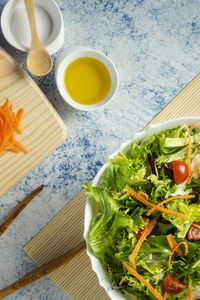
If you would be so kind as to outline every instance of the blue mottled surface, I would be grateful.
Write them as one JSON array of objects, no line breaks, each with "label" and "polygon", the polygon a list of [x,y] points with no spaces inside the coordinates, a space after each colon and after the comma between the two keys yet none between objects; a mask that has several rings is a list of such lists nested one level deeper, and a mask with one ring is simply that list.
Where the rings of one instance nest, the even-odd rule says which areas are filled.
[{"label": "blue mottled surface", "polygon": [[[131,138],[135,132],[140,130],[188,83],[199,73],[200,53],[200,0],[194,0],[117,0],[113,1],[99,0],[56,0],[64,16],[65,28],[65,42],[63,48],[54,55],[54,59],[65,48],[75,45],[88,46],[104,52],[114,61],[119,72],[120,84],[116,97],[105,109],[93,112],[85,112],[77,111],[70,107],[61,99],[56,88],[53,70],[48,76],[35,80],[54,106],[68,127],[69,135],[65,143],[57,149],[0,200],[0,223],[8,214],[31,190],[44,183],[46,187],[39,196],[35,198],[0,239],[0,288],[4,287],[33,269],[36,265],[24,253],[22,249],[33,236],[57,214],[81,189],[81,185],[90,181],[104,162],[104,158],[116,150],[121,143]],[[49,278],[45,278],[7,297],[7,299],[33,300],[42,299],[54,300],[69,299]],[[11,47],[4,39],[0,30],[0,46],[4,47],[26,69],[25,63],[26,55]],[[0,14],[6,1],[0,0]]]}]

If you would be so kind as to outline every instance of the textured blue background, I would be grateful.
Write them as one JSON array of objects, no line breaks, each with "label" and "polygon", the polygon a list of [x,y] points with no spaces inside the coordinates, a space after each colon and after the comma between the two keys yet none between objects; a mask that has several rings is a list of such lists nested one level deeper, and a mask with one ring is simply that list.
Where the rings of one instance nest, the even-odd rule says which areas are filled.
[{"label": "textured blue background", "polygon": [[[200,53],[200,0],[194,0],[117,0],[113,1],[99,0],[56,0],[63,14],[65,26],[65,40],[63,48],[53,56],[54,60],[62,50],[74,45],[88,46],[104,52],[114,61],[118,70],[120,79],[119,89],[115,98],[105,109],[93,112],[83,112],[75,110],[67,105],[60,96],[55,85],[54,71],[45,77],[38,79],[33,78],[47,96],[66,124],[69,130],[69,135],[65,143],[57,149],[0,200],[0,223],[8,214],[31,190],[44,183],[46,187],[39,196],[35,198],[0,239],[0,288],[4,287],[33,269],[36,265],[24,254],[22,249],[27,243],[61,209],[81,190],[81,186],[92,179],[104,162],[104,158],[119,148],[120,143],[130,139],[136,131],[141,130],[177,93],[199,73]],[[61,299],[69,299],[49,278],[45,278],[7,297],[8,300],[15,299],[46,299],[50,300]],[[25,68],[26,54],[16,50],[7,43],[0,30],[0,46],[4,47]],[[0,0],[0,14],[6,1]],[[100,300],[95,298],[79,300]]]}]

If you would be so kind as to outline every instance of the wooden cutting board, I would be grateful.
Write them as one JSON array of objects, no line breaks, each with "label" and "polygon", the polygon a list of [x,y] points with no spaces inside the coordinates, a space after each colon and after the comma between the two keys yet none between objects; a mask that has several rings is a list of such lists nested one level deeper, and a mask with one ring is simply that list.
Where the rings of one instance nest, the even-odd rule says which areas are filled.
[{"label": "wooden cutting board", "polygon": [[16,139],[24,145],[29,151],[28,155],[21,152],[16,154],[10,151],[0,156],[0,197],[3,195],[29,172],[49,154],[65,141],[67,134],[67,128],[49,101],[39,88],[28,75],[5,50],[0,47],[0,105],[2,105],[8,97],[13,106],[13,111],[17,112],[20,108],[24,108],[24,113],[22,121],[22,135],[16,133]]}]

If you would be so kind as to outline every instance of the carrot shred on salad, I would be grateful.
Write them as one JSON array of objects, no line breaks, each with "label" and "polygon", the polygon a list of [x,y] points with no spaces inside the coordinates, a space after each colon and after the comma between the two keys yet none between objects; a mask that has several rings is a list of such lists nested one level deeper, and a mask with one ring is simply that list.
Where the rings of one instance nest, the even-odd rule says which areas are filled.
[{"label": "carrot shred on salad", "polygon": [[188,137],[188,146],[187,161],[189,170],[189,174],[191,174],[191,150],[192,146],[191,135],[192,130],[196,127],[200,126],[200,123],[196,123],[194,124],[189,128]]},{"label": "carrot shred on salad", "polygon": [[174,196],[164,200],[157,204],[149,210],[146,214],[148,216],[150,216],[153,211],[157,209],[162,205],[171,201],[175,199],[186,199],[195,198],[195,195],[185,195],[181,196]]},{"label": "carrot shred on salad", "polygon": [[196,224],[197,223],[193,223],[193,226],[200,229],[200,225]]},{"label": "carrot shred on salad", "polygon": [[[155,205],[150,202],[143,196],[142,196],[143,194],[147,195],[145,193],[139,192],[138,193],[134,191],[134,190],[127,186],[126,189],[127,193],[129,194],[137,200],[144,204],[145,205],[154,209]],[[164,213],[168,214],[175,217],[179,217],[185,219],[187,219],[187,216],[181,213],[164,208],[160,207],[158,207],[157,210]]]},{"label": "carrot shred on salad", "polygon": [[163,300],[167,299],[168,295],[166,291],[163,297]]},{"label": "carrot shred on salad", "polygon": [[125,267],[129,272],[130,273],[134,276],[143,284],[148,288],[155,297],[155,298],[159,300],[163,300],[163,298],[152,286],[149,282],[148,282],[140,275],[130,266],[126,263],[124,261],[124,265]]},{"label": "carrot shred on salad", "polygon": [[156,225],[157,221],[157,219],[156,217],[152,219],[145,227],[140,238],[137,243],[137,244],[129,258],[129,259],[132,264],[132,266],[135,270],[136,268],[135,259],[143,243],[146,239],[147,237],[152,231]]},{"label": "carrot shred on salad", "polygon": [[190,173],[187,183],[188,184],[190,184],[191,180],[193,176],[200,167],[200,163],[198,163],[194,170]]},{"label": "carrot shred on salad", "polygon": [[189,288],[189,300],[193,300],[192,297],[192,283],[190,281]]},{"label": "carrot shred on salad", "polygon": [[138,197],[143,198],[148,201],[149,197],[147,194],[141,191],[140,191],[136,194],[138,194]]},{"label": "carrot shred on salad", "polygon": [[[171,251],[178,245],[174,238],[173,238],[172,234],[168,234],[167,236],[167,240],[169,244]],[[182,250],[178,247],[176,251],[178,254],[178,255],[182,256]]]},{"label": "carrot shred on salad", "polygon": [[20,122],[22,118],[24,111],[24,109],[20,109],[17,114],[17,116],[13,111],[12,104],[10,104],[8,98],[4,104],[4,105],[0,106],[0,152],[6,152],[9,150],[19,153],[21,151],[22,151],[27,154],[29,152],[28,149],[19,142],[15,140],[15,132],[22,133],[21,127],[20,126]]},{"label": "carrot shred on salad", "polygon": [[185,247],[185,255],[186,255],[190,252],[188,250],[188,246],[187,242],[181,241],[183,242],[181,242],[176,246],[175,247],[172,251],[170,257],[169,256],[169,260],[168,264],[170,268],[171,262],[172,256],[173,256],[175,252],[180,246],[181,245],[183,244]]}]

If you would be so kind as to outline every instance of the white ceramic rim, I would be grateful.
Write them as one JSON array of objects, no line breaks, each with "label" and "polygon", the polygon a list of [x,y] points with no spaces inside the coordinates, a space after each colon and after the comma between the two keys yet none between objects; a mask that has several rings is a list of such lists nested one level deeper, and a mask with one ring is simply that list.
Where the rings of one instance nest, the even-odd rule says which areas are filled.
[{"label": "white ceramic rim", "polygon": [[[86,240],[87,248],[86,252],[90,259],[93,271],[95,272],[98,278],[100,284],[105,290],[109,296],[113,300],[137,300],[134,296],[128,294],[124,295],[117,291],[112,289],[112,284],[110,280],[106,279],[107,274],[102,265],[99,259],[92,253],[87,240],[87,236],[89,231],[90,225],[92,218],[92,208],[89,203],[88,198],[85,205],[84,228],[84,239]],[[148,139],[152,134],[157,134],[163,130],[176,127],[182,124],[186,124],[191,125],[195,123],[200,122],[200,116],[198,117],[185,117],[174,119],[169,120],[155,125],[151,125],[146,129],[142,132],[136,133],[132,139],[122,144],[118,150],[109,157],[110,158],[116,155],[119,151],[126,152],[132,142],[136,140],[140,141],[144,141]],[[106,162],[99,171],[95,177],[93,181],[92,186],[98,186],[98,184],[102,175],[106,169],[110,164],[110,162]]]},{"label": "white ceramic rim", "polygon": [[[62,47],[64,40],[64,26],[63,17],[59,8],[55,0],[47,0],[45,1],[35,0],[35,5],[37,5],[43,8],[48,13],[52,20],[53,24],[53,28],[52,32],[46,41],[44,42],[43,43],[50,55],[54,54],[57,51]],[[1,26],[2,32],[7,42],[17,49],[26,52],[28,51],[28,49],[17,42],[10,29],[10,20],[13,13],[13,11],[18,5],[22,5],[23,1],[24,0],[16,0],[19,1],[13,0],[9,0],[5,5],[2,12],[1,17]],[[46,5],[46,1],[48,1],[48,5]]]},{"label": "white ceramic rim", "polygon": [[[117,91],[118,86],[119,82],[119,78],[117,70],[115,66],[109,57],[108,57],[103,53],[99,51],[85,47],[79,46],[75,46],[65,50],[57,59],[55,66],[55,74],[57,87],[60,94],[65,101],[71,106],[76,109],[87,111],[95,110],[105,106],[113,99]],[[74,60],[81,57],[90,57],[95,58],[102,62],[107,68],[110,74],[111,78],[111,88],[107,96],[101,101],[93,105],[84,105],[80,104],[72,99],[69,95],[66,89],[64,81],[64,77],[65,71],[68,65]]]}]

